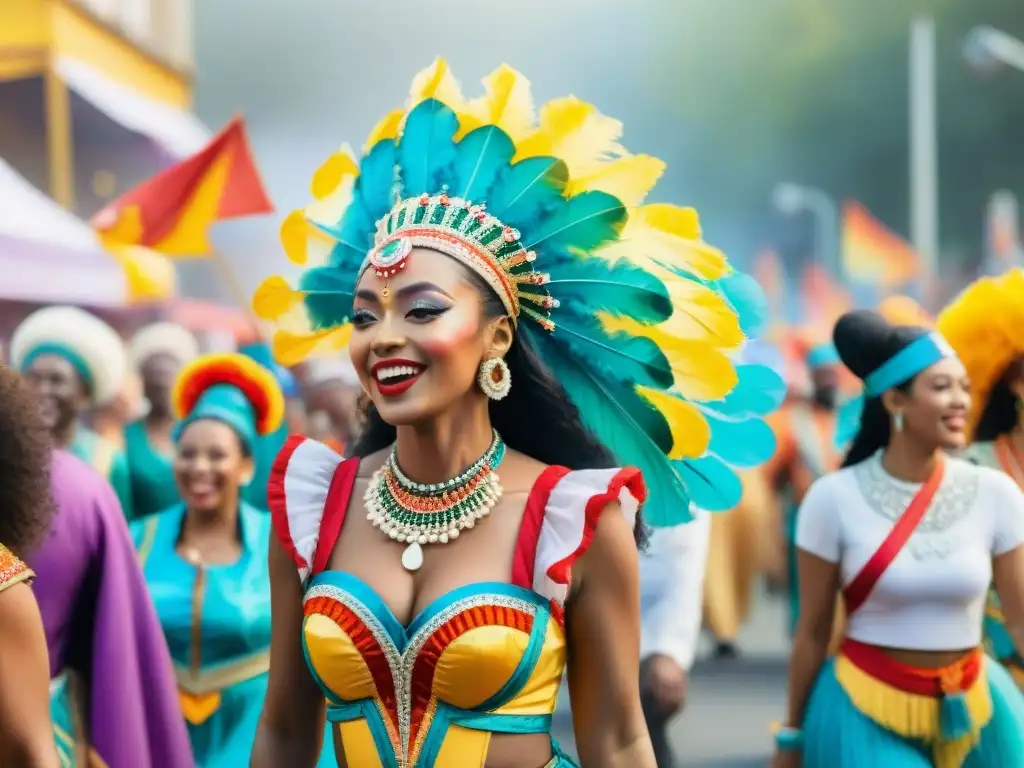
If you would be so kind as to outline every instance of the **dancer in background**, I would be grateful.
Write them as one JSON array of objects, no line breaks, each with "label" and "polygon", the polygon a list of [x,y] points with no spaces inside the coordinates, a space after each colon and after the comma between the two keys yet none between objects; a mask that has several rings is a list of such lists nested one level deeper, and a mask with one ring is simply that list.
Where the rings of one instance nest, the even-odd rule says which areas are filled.
[{"label": "dancer in background", "polygon": [[795,536],[796,512],[812,482],[839,467],[840,455],[837,449],[836,416],[839,358],[832,343],[818,339],[814,341],[801,340],[802,357],[809,372],[811,390],[807,396],[796,399],[768,419],[775,429],[777,444],[775,456],[765,468],[771,486],[782,501],[784,543],[786,554],[791,629],[795,627],[800,608],[797,585]]},{"label": "dancer in background", "polygon": [[[938,316],[938,329],[949,341],[966,367],[972,386],[972,407],[969,419],[969,432],[974,442],[965,454],[971,461],[1004,473],[1020,487],[1024,488],[1024,336],[1024,270],[1015,269],[999,277],[984,277],[967,288]],[[1024,661],[1006,624],[1004,613],[996,592],[991,590],[984,620],[985,638],[990,653],[1007,667],[1019,685],[1024,688]]]},{"label": "dancer in background", "polygon": [[343,350],[337,358],[312,360],[308,363],[303,388],[303,395],[310,427],[319,433],[318,437],[340,454],[345,455],[348,448],[354,445],[362,426],[361,422],[365,409],[360,409],[359,400],[362,392],[356,373],[349,360],[347,350]]},{"label": "dancer in background", "polygon": [[112,400],[103,405],[96,405],[87,412],[85,419],[87,426],[103,440],[123,452],[125,448],[125,429],[143,413],[144,402],[141,378],[133,371],[129,370],[124,378],[120,391]]},{"label": "dancer in background", "polygon": [[103,765],[112,768],[189,768],[194,763],[181,717],[169,654],[117,500],[109,485],[95,471],[69,452],[57,451],[53,455],[52,482],[57,511],[50,535],[28,561],[38,575],[34,587],[43,616],[50,655],[51,704],[58,746],[67,765]]},{"label": "dancer in background", "polygon": [[[918,327],[888,325],[877,313],[861,311],[842,316],[833,335],[844,364],[865,383],[859,426],[842,468],[816,481],[800,506],[797,533],[799,583],[802,605],[790,662],[788,719],[777,735],[776,765],[810,768],[873,768],[881,766],[999,768],[1024,764],[1024,697],[1005,670],[980,652],[982,610],[992,575],[1020,649],[1024,636],[1024,578],[1024,495],[1005,475],[943,454],[965,446],[971,386],[963,366],[941,335]],[[846,637],[836,658],[826,659],[837,595],[841,588],[848,611]]]},{"label": "dancer in background", "polygon": [[125,428],[125,439],[135,516],[141,517],[158,512],[175,504],[179,498],[172,471],[173,449],[172,432],[175,422],[170,403],[171,387],[181,368],[198,355],[198,345],[194,336],[186,329],[176,323],[162,322],[146,326],[135,333],[129,346],[129,361],[142,381],[142,392],[147,405],[145,415]]},{"label": "dancer in background", "polygon": [[743,496],[740,505],[726,513],[710,515],[710,537],[706,549],[707,573],[702,579],[704,624],[715,640],[715,655],[719,658],[736,658],[740,653],[737,643],[737,637],[748,616],[757,578],[762,560],[762,543],[759,538],[766,530],[766,518],[775,519],[772,515],[773,504],[777,502],[762,469],[742,472]]},{"label": "dancer in background", "polygon": [[[581,764],[654,768],[639,695],[638,506],[647,496],[640,470],[616,467],[616,457],[640,463],[658,503],[646,512],[651,523],[665,528],[686,521],[697,489],[714,495],[719,478],[735,476],[707,447],[721,429],[690,398],[718,401],[742,387],[746,377],[730,356],[744,341],[736,308],[704,283],[731,271],[723,255],[701,241],[695,213],[669,205],[639,206],[664,166],[653,157],[631,157],[617,141],[622,126],[573,97],[542,106],[543,125],[534,124],[529,82],[505,65],[489,76],[482,99],[466,103],[444,61],[440,60],[415,78],[408,106],[381,120],[360,163],[341,151],[316,176],[316,202],[290,215],[281,231],[291,258],[314,246],[330,248],[331,260],[303,274],[297,292],[280,276],[263,281],[253,303],[258,316],[280,320],[274,348],[288,362],[348,345],[352,364],[374,405],[348,461],[316,441],[292,437],[275,463],[269,494],[277,542],[271,552],[273,638],[270,683],[252,762],[254,768],[313,765],[325,700],[348,766],[460,766],[536,768],[575,764],[552,740],[550,721],[566,671]],[[656,243],[661,257],[703,276],[697,280],[664,268],[639,242]],[[701,324],[693,326],[681,295],[700,303]],[[290,322],[298,315],[311,319],[304,329]]]},{"label": "dancer in background", "polygon": [[125,346],[114,330],[100,319],[76,307],[54,306],[36,310],[15,329],[11,343],[11,365],[22,373],[36,391],[43,417],[49,426],[57,447],[64,448],[90,465],[113,486],[125,516],[131,520],[133,509],[128,464],[122,451],[84,426],[82,422],[88,410],[95,405],[108,403],[121,392],[126,372]]},{"label": "dancer in background", "polygon": [[33,573],[23,560],[45,536],[53,509],[49,477],[51,442],[48,426],[40,416],[37,402],[29,388],[15,371],[0,365],[0,765],[39,768],[57,768],[59,764],[49,710],[49,669],[45,633],[38,605],[29,586]]},{"label": "dancer in background", "polygon": [[701,630],[702,599],[709,542],[709,513],[698,509],[692,522],[669,529],[653,529],[647,550],[640,557],[641,626],[640,677],[641,701],[658,768],[673,768],[677,764],[667,735],[670,722],[685,707],[689,673],[694,661]]},{"label": "dancer in background", "polygon": [[[241,489],[250,483],[255,469],[253,451],[260,436],[274,433],[285,414],[282,393],[271,372],[241,354],[216,354],[198,358],[181,370],[173,389],[173,414],[180,420],[175,430],[174,479],[184,501],[132,525],[138,553],[173,658],[184,716],[198,768],[235,768],[248,764],[266,690],[270,653],[270,596],[268,566],[270,516],[241,499]],[[331,743],[323,753],[322,765],[336,765]]]}]

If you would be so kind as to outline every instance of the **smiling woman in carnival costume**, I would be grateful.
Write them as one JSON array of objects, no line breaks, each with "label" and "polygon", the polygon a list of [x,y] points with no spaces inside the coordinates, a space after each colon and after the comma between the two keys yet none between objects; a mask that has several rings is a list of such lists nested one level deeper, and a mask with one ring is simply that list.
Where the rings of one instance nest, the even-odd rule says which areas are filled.
[{"label": "smiling woman in carnival costume", "polygon": [[[214,354],[198,358],[184,368],[176,378],[170,400],[175,419],[173,474],[183,502],[132,525],[141,564],[174,661],[183,712],[198,768],[231,768],[247,765],[267,685],[271,626],[268,564],[269,515],[242,500],[241,493],[254,474],[254,449],[260,436],[274,432],[281,425],[285,409],[282,393],[273,373],[242,354]],[[334,765],[332,750],[326,751],[323,766]]]},{"label": "smiling woman in carnival costume", "polygon": [[719,427],[742,435],[745,422],[773,404],[728,357],[744,343],[736,309],[714,283],[731,271],[721,253],[702,242],[695,212],[666,205],[640,205],[664,168],[656,158],[629,155],[618,142],[622,126],[574,97],[549,102],[535,119],[528,81],[504,66],[485,79],[485,96],[468,103],[442,60],[415,79],[408,108],[390,113],[376,127],[359,162],[344,148],[314,175],[314,203],[288,217],[281,232],[290,258],[311,266],[295,291],[280,277],[265,281],[254,300],[258,315],[279,320],[274,350],[283,365],[349,347],[353,364],[373,403],[365,429],[347,461],[316,441],[292,438],[276,461],[269,496],[276,535],[271,568],[274,631],[270,685],[252,766],[312,766],[319,739],[317,717],[324,700],[347,766],[534,768],[572,765],[549,735],[560,681],[567,667],[579,753],[583,764],[653,768],[638,692],[637,508],[650,495],[644,517],[659,527],[687,521],[690,503],[728,509],[741,492]]},{"label": "smiling woman in carnival costume", "polygon": [[[965,454],[971,461],[1003,472],[1024,489],[1024,350],[1024,271],[1016,268],[1000,277],[984,277],[967,288],[939,316],[938,325],[965,365],[972,383],[973,406],[969,418],[969,430],[974,442]],[[1007,626],[997,595],[991,592],[984,623],[985,636],[990,652],[1007,666],[1019,685],[1024,686],[1024,660],[1019,651],[1020,646]]]},{"label": "smiling woman in carnival costume", "polygon": [[[1005,475],[943,454],[964,445],[970,394],[966,369],[940,334],[912,326],[892,326],[874,312],[858,311],[840,318],[833,337],[843,363],[865,383],[858,430],[841,468],[813,484],[798,512],[797,537],[801,609],[791,657],[788,724],[777,732],[776,766],[815,768],[927,768],[996,768],[1024,764],[1024,699],[1004,669],[980,652],[981,620],[988,585],[993,579],[1014,627],[1024,623],[1024,496]],[[837,593],[841,591],[847,612],[846,636],[836,657],[826,660]]]},{"label": "smiling woman in carnival costume", "polygon": [[22,373],[36,391],[44,418],[50,426],[56,445],[67,450],[96,469],[113,487],[126,517],[131,520],[133,511],[128,465],[124,453],[116,446],[83,425],[82,418],[91,407],[106,404],[118,396],[125,381],[127,363],[124,345],[114,329],[92,314],[72,306],[54,306],[36,310],[15,329],[11,342],[11,365]]}]

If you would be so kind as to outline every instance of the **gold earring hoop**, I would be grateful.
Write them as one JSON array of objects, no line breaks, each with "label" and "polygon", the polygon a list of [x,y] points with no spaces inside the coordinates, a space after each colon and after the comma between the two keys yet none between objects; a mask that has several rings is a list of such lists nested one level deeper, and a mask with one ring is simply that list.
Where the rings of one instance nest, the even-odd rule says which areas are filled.
[{"label": "gold earring hoop", "polygon": [[511,387],[511,375],[507,364],[501,357],[493,357],[481,363],[478,375],[478,383],[481,389],[489,399],[496,401],[500,400],[507,396]]}]

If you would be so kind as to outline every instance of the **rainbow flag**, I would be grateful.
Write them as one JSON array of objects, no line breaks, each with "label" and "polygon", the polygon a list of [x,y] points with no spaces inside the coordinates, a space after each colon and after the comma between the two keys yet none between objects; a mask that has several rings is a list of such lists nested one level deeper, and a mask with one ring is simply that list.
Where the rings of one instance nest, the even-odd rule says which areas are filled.
[{"label": "rainbow flag", "polygon": [[852,281],[869,284],[887,290],[903,286],[923,276],[918,256],[912,246],[873,217],[865,207],[856,201],[846,201],[843,212],[842,253],[844,275]]},{"label": "rainbow flag", "polygon": [[263,186],[250,149],[242,119],[236,117],[205,147],[194,155],[165,170],[131,190],[103,209],[92,219],[92,225],[104,246],[116,256],[129,248],[142,247],[171,258],[203,257],[212,254],[207,230],[216,222],[232,218],[273,212],[273,206]]}]

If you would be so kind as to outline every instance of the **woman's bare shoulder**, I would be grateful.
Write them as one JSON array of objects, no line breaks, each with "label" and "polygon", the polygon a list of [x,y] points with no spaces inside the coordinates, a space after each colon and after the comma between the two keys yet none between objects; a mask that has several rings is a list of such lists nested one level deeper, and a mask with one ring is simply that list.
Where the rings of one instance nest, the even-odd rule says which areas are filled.
[{"label": "woman's bare shoulder", "polygon": [[357,478],[365,480],[370,478],[385,462],[392,449],[390,446],[360,459]]}]

